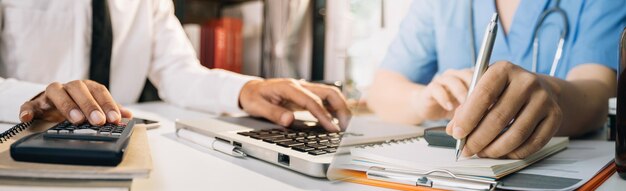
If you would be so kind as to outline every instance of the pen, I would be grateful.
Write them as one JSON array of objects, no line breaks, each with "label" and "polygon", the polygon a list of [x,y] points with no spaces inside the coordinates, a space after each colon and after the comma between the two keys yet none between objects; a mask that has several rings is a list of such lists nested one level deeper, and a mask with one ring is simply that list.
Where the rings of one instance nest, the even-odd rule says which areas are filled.
[{"label": "pen", "polygon": [[199,145],[208,148],[236,157],[241,158],[247,155],[237,147],[228,143],[216,139],[212,137],[207,136],[185,129],[179,129],[176,134],[179,137]]},{"label": "pen", "polygon": [[[480,51],[477,59],[475,64],[475,68],[471,83],[468,92],[467,96],[469,97],[474,89],[476,85],[488,68],[495,40],[497,33],[497,28],[498,14],[494,13],[488,26],[485,32]],[[456,148],[456,160],[458,160],[465,145],[466,138],[457,139]]]}]

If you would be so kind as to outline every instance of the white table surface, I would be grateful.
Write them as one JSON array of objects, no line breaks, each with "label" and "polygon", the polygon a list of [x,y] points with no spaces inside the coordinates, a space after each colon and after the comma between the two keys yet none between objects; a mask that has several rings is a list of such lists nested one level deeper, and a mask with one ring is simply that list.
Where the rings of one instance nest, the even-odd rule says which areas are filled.
[{"label": "white table surface", "polygon": [[[381,188],[349,183],[334,183],[324,179],[313,178],[251,158],[241,159],[228,156],[209,149],[205,149],[175,138],[174,131],[174,119],[194,119],[215,117],[209,114],[186,110],[163,103],[158,102],[127,106],[130,110],[134,112],[135,116],[159,120],[162,127],[148,131],[148,137],[152,155],[153,169],[148,179],[134,179],[131,190],[136,191],[211,190],[270,190],[275,191],[294,190],[386,190]],[[618,175],[614,174],[602,185],[597,190],[623,190],[626,186],[626,180],[620,179]],[[0,130],[8,129],[11,125],[1,124]],[[601,132],[598,136],[593,138],[602,138]]]}]

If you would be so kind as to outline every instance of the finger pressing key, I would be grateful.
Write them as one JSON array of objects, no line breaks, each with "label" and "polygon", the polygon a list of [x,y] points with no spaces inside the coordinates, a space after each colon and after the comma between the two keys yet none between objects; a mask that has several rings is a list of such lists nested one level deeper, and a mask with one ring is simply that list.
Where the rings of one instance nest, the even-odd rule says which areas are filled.
[{"label": "finger pressing key", "polygon": [[312,115],[315,116],[326,130],[332,132],[337,132],[341,130],[338,126],[333,123],[331,114],[325,109],[320,98],[316,95],[298,84],[294,83],[287,83],[284,88],[279,88],[278,91],[283,91],[280,95],[285,99],[289,100],[311,112]]},{"label": "finger pressing key", "polygon": [[339,120],[339,125],[342,129],[346,129],[348,124],[351,117],[351,112],[348,107],[344,97],[341,93],[338,88],[333,87],[324,85],[317,84],[313,84],[306,82],[301,82],[305,88],[311,91],[322,99],[327,100],[331,108],[336,112],[336,116]]},{"label": "finger pressing key", "polygon": [[54,82],[49,85],[46,89],[46,96],[54,105],[66,119],[75,124],[78,124],[83,122],[85,118],[83,114],[79,109],[79,108],[60,83]]},{"label": "finger pressing key", "polygon": [[106,123],[106,119],[102,110],[91,94],[89,90],[85,84],[81,80],[77,80],[69,83],[64,86],[66,90],[70,96],[79,107],[82,111],[82,113],[88,115],[88,120],[91,124],[96,125],[102,125]]},{"label": "finger pressing key", "polygon": [[110,93],[106,87],[93,81],[85,80],[84,83],[89,91],[101,108],[106,114],[106,121],[109,123],[116,123],[120,122],[122,117],[119,108],[112,97]]}]

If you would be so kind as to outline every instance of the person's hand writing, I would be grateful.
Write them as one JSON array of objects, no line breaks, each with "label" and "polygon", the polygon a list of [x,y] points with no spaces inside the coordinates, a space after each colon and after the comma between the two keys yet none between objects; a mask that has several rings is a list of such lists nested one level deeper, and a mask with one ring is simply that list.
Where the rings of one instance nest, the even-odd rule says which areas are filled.
[{"label": "person's hand writing", "polygon": [[[327,130],[332,132],[336,132],[346,128],[351,115],[345,100],[339,89],[330,86],[299,81],[291,79],[270,79],[266,80],[253,80],[244,85],[241,91],[239,101],[243,110],[253,116],[263,117],[277,124],[287,127],[294,121],[294,117],[293,110],[304,109],[310,111],[312,115],[316,117],[321,125]],[[337,117],[339,126],[333,123],[333,117]]]},{"label": "person's hand writing", "polygon": [[465,101],[473,72],[471,69],[466,69],[462,70],[447,70],[442,74],[435,77],[418,95],[417,105],[420,116],[424,119],[431,120],[435,120],[445,118],[451,118],[456,108]]},{"label": "person's hand writing", "polygon": [[[447,133],[458,139],[466,137],[466,143],[462,156],[472,156],[476,153],[479,157],[492,158],[507,158],[520,159],[529,156],[542,148],[552,137],[556,133],[562,122],[562,112],[557,101],[559,92],[556,87],[550,84],[546,77],[535,74],[508,62],[499,62],[492,65],[480,80],[466,102],[460,107],[447,127]],[[508,130],[504,129],[509,126]]]},{"label": "person's hand writing", "polygon": [[67,120],[75,124],[79,124],[87,121],[91,124],[96,125],[102,125],[106,123],[116,123],[120,122],[122,118],[130,118],[133,113],[120,107],[114,100],[105,86],[90,80],[77,80],[64,84],[54,82],[47,86],[46,90],[30,101],[25,102],[21,107],[19,119],[23,122],[28,122],[34,119],[41,119],[55,122]]}]

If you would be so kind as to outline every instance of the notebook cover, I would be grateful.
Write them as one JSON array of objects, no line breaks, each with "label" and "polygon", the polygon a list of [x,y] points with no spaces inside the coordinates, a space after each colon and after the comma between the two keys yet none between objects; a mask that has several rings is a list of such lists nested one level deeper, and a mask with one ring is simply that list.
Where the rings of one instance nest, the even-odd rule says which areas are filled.
[{"label": "notebook cover", "polygon": [[576,190],[578,190],[582,191],[587,190],[595,190],[599,187],[609,178],[616,172],[616,165],[613,161],[611,163],[595,176],[581,187]]},{"label": "notebook cover", "polygon": [[35,122],[33,125],[7,141],[7,142],[0,144],[0,176],[11,177],[44,178],[61,178],[65,179],[69,178],[78,179],[113,179],[117,180],[122,179],[147,178],[152,167],[152,162],[150,152],[150,148],[148,144],[146,130],[144,126],[140,124],[135,126],[125,155],[123,160],[119,165],[114,167],[94,166],[71,165],[51,164],[23,162],[14,161],[10,156],[10,145],[14,142],[22,137],[38,132],[42,132],[53,126],[56,123],[42,122]]}]

